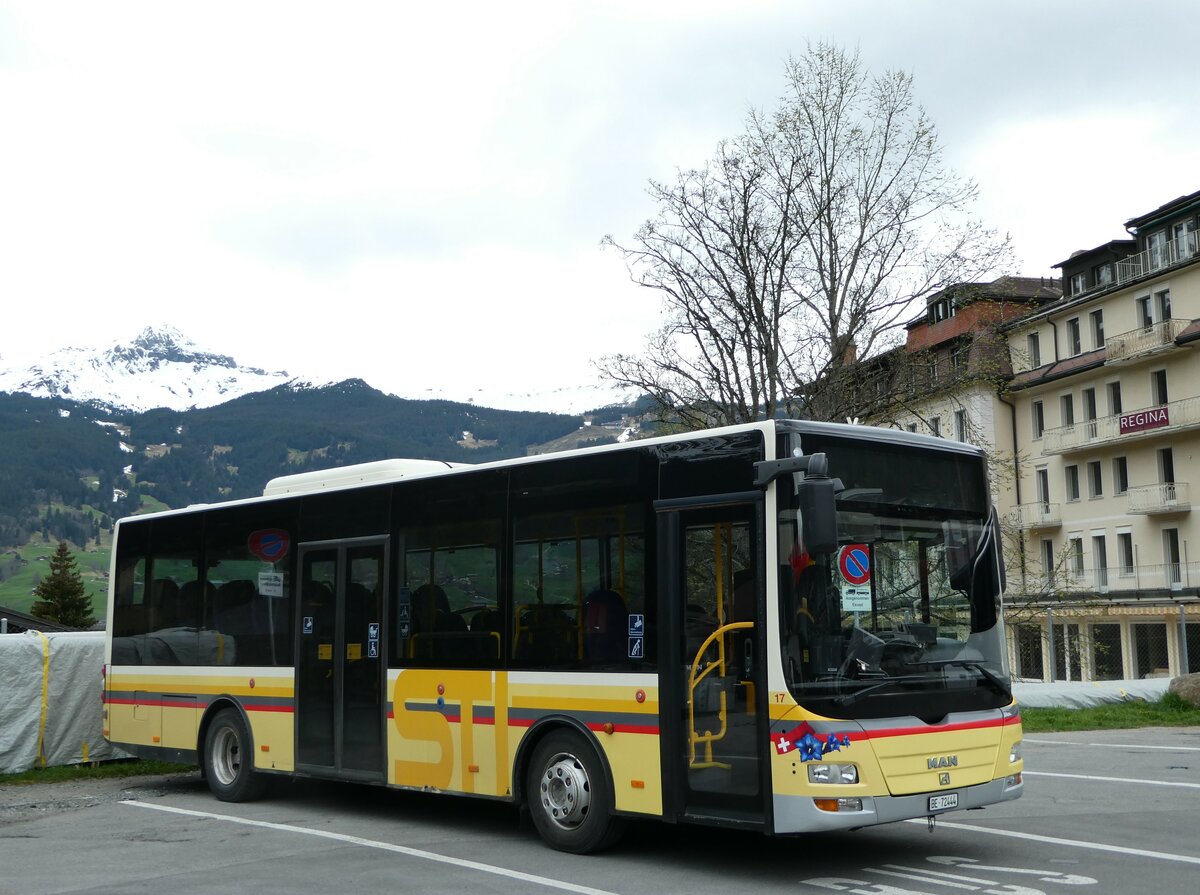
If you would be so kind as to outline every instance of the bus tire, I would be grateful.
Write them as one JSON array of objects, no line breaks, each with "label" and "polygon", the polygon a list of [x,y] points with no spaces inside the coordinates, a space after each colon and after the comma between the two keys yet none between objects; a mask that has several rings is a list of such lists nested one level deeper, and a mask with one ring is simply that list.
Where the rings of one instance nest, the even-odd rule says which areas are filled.
[{"label": "bus tire", "polygon": [[225,708],[218,712],[209,725],[204,743],[204,771],[210,789],[219,800],[231,802],[251,801],[260,798],[266,791],[268,781],[265,775],[253,772],[253,756],[250,735],[241,714],[233,708]]},{"label": "bus tire", "polygon": [[542,839],[554,849],[577,854],[586,854],[606,848],[618,839],[623,829],[623,821],[613,815],[614,802],[611,787],[595,748],[581,735],[573,731],[557,730],[548,734],[535,748],[530,762],[526,784],[526,800],[535,826]]}]

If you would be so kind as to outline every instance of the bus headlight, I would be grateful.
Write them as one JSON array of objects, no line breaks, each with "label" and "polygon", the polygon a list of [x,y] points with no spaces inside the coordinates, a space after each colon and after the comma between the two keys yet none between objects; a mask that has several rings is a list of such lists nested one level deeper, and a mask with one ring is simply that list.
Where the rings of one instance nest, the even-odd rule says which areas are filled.
[{"label": "bus headlight", "polygon": [[853,764],[837,764],[822,763],[808,765],[808,775],[810,783],[819,784],[858,784],[858,775],[857,766]]},{"label": "bus headlight", "polygon": [[1020,740],[1011,746],[1009,760],[1011,764],[1022,760],[1021,743]]}]

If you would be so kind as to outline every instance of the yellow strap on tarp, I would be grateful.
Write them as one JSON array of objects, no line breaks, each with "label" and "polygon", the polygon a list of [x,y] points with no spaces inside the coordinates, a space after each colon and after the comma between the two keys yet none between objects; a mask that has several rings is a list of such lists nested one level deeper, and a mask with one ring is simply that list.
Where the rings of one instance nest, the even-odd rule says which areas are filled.
[{"label": "yellow strap on tarp", "polygon": [[38,739],[38,758],[42,767],[46,767],[46,757],[44,751],[44,744],[48,702],[48,689],[50,646],[48,638],[41,631],[34,631],[41,638],[43,651],[43,673],[41,699],[41,709]]}]

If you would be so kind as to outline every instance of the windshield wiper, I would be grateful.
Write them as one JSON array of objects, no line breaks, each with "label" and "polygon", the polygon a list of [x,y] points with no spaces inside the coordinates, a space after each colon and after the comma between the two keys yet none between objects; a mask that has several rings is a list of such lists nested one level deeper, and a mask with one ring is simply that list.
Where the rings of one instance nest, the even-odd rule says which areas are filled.
[{"label": "windshield wiper", "polygon": [[934,660],[920,663],[931,666],[944,667],[948,666],[959,667],[975,670],[999,693],[1011,699],[1012,695],[1011,689],[1004,679],[997,675],[979,660],[959,659],[948,659],[946,660]]},{"label": "windshield wiper", "polygon": [[833,700],[836,705],[843,706],[847,706],[870,694],[891,686],[906,679],[893,677],[864,687],[854,692],[845,694],[837,697]]}]

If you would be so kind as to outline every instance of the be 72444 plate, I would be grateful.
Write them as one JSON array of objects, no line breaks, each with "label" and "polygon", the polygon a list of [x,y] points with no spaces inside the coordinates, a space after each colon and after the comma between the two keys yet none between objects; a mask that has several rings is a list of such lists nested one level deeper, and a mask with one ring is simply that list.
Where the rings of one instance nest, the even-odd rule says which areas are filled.
[{"label": "be 72444 plate", "polygon": [[952,809],[958,807],[958,793],[948,793],[929,797],[928,808],[929,812]]}]

